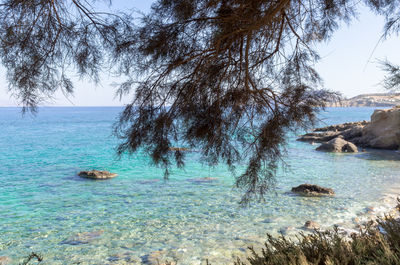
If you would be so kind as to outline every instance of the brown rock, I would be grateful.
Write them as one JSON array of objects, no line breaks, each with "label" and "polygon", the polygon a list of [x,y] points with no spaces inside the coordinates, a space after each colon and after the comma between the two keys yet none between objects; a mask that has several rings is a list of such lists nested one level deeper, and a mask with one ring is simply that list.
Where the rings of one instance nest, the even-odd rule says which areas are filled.
[{"label": "brown rock", "polygon": [[[343,139],[363,148],[371,148],[393,150],[399,149],[400,145],[400,107],[396,107],[391,109],[375,110],[371,118],[371,122],[364,121],[360,122],[356,122],[333,125],[321,128],[315,129],[314,132],[306,134],[297,139],[298,141],[313,142],[327,142],[339,137],[342,137]],[[351,145],[344,148],[348,151],[355,150]],[[336,152],[339,151],[335,149],[330,152]]]},{"label": "brown rock", "polygon": [[322,187],[317,185],[307,184],[302,184],[297,187],[293,187],[291,191],[295,193],[297,193],[304,196],[331,196],[335,194],[333,190],[333,189]]},{"label": "brown rock", "polygon": [[305,222],[304,227],[306,229],[311,230],[315,230],[320,228],[320,225],[317,223],[313,221],[309,220]]},{"label": "brown rock", "polygon": [[81,177],[87,178],[100,180],[113,178],[117,176],[118,176],[118,174],[105,171],[92,170],[90,171],[82,171],[77,174]]},{"label": "brown rock", "polygon": [[331,140],[326,143],[320,144],[322,145],[318,147],[315,149],[319,151],[332,152],[358,152],[358,148],[352,143],[345,140],[339,137],[336,138]]},{"label": "brown rock", "polygon": [[340,132],[328,131],[326,132],[319,133],[315,132],[306,134],[297,139],[298,141],[309,142],[325,142],[335,138],[339,136],[340,134]]},{"label": "brown rock", "polygon": [[189,148],[175,147],[170,147],[169,150],[172,151],[190,151],[190,149]]},{"label": "brown rock", "polygon": [[371,118],[371,123],[364,128],[360,141],[367,147],[375,148],[380,149],[385,149],[394,150],[399,148],[400,144],[400,108],[393,108],[391,109],[379,110],[375,110]]}]

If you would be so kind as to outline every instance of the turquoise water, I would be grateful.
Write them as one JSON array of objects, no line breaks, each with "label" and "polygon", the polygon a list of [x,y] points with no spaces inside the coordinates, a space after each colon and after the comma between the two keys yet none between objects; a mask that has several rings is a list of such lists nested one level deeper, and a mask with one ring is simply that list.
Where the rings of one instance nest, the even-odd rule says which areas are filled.
[{"label": "turquoise water", "polygon": [[[147,156],[140,152],[120,160],[115,157],[115,148],[117,141],[112,135],[112,126],[121,108],[41,108],[37,116],[28,115],[22,118],[18,108],[0,108],[0,256],[8,256],[13,264],[17,264],[33,250],[45,256],[43,264],[157,264],[156,260],[178,260],[178,264],[204,264],[206,257],[213,264],[230,264],[234,257],[245,255],[247,245],[260,245],[268,232],[276,235],[280,232],[291,234],[298,232],[307,220],[315,220],[325,229],[335,224],[347,228],[354,226],[354,220],[363,216],[366,207],[375,206],[375,211],[386,210],[392,203],[400,184],[400,157],[398,153],[368,150],[364,153],[350,154],[333,154],[316,152],[314,145],[295,141],[295,135],[289,139],[287,159],[288,169],[279,171],[276,190],[270,193],[265,203],[255,203],[249,208],[239,208],[238,203],[241,193],[232,188],[233,180],[225,166],[210,168],[198,163],[198,154],[190,152],[185,170],[173,170],[169,181],[162,180],[162,170],[151,165]],[[351,121],[369,120],[373,108],[328,109],[320,115],[322,125]],[[333,188],[337,195],[333,198],[307,198],[295,196],[289,192],[291,188],[303,183],[313,183]],[[76,172],[89,169],[108,170],[120,174],[117,178],[104,181],[93,181],[79,178]],[[192,179],[206,177],[218,178],[217,181],[203,182]]]}]

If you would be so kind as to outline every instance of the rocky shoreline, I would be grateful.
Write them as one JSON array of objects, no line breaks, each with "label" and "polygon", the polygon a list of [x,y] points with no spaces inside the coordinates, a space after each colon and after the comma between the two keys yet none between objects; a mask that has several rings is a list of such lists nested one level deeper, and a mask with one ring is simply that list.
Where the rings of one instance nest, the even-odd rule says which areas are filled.
[{"label": "rocky shoreline", "polygon": [[[296,140],[304,142],[308,142],[312,144],[321,143],[315,150],[329,152],[352,152],[365,151],[365,148],[389,150],[399,150],[400,144],[400,107],[396,107],[389,109],[379,109],[375,110],[371,117],[371,121],[350,122],[341,124],[331,125],[324,127],[315,129],[311,132],[301,136]],[[397,191],[389,194],[375,205],[368,206],[367,208],[360,212],[353,218],[352,222],[354,226],[353,228],[349,227],[349,223],[345,224],[337,224],[340,230],[345,234],[349,235],[357,230],[359,226],[375,220],[378,216],[382,216],[386,214],[390,214],[399,217],[399,213],[396,207],[398,203],[397,196]],[[305,226],[308,226],[306,222]]]},{"label": "rocky shoreline", "polygon": [[[333,125],[315,129],[310,133],[305,134],[296,140],[300,141],[314,143],[328,143],[331,141],[341,142],[344,146],[349,143],[342,142],[343,140],[360,148],[369,148],[391,150],[398,150],[400,146],[400,108],[396,107],[391,109],[383,109],[375,110],[371,117],[371,121],[350,122],[348,123]],[[347,152],[350,150],[357,151],[353,147],[349,149],[347,147],[342,150],[333,148],[336,143],[331,142],[332,147],[333,149],[322,150],[320,151],[343,152]],[[343,139],[341,140],[336,140],[334,139]],[[327,149],[325,148],[319,148],[320,149]]]}]

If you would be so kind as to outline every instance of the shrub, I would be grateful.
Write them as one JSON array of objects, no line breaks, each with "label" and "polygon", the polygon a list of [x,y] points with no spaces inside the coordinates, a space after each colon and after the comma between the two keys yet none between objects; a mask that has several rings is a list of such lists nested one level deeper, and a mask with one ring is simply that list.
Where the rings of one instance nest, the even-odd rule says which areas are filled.
[{"label": "shrub", "polygon": [[340,233],[337,227],[329,231],[316,231],[309,235],[302,233],[298,234],[297,239],[290,239],[284,236],[275,237],[268,235],[266,243],[261,253],[258,253],[250,246],[251,254],[244,263],[238,258],[234,265],[290,265],[352,265],[364,264],[373,265],[387,265],[400,264],[400,219],[394,217],[390,215],[385,215],[384,217],[378,218],[376,223],[371,222],[361,227],[358,233],[354,233],[349,236]]}]

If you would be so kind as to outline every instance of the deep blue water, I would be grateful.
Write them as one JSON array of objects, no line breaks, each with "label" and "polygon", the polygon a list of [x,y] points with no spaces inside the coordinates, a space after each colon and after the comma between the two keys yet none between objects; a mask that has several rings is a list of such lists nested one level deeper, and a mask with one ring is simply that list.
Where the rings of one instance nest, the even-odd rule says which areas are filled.
[{"label": "deep blue water", "polygon": [[[177,260],[182,264],[201,264],[207,257],[212,264],[229,264],[236,255],[244,255],[246,245],[260,245],[267,233],[277,234],[281,231],[291,234],[299,231],[306,220],[313,220],[327,228],[335,224],[348,228],[354,225],[354,218],[360,217],[366,206],[373,206],[378,209],[388,205],[388,198],[394,198],[400,183],[399,156],[397,152],[372,151],[354,154],[333,154],[317,152],[314,145],[295,141],[295,136],[290,136],[286,161],[289,166],[288,170],[279,170],[276,190],[267,195],[266,202],[256,203],[246,209],[238,206],[241,192],[233,189],[233,179],[226,167],[222,165],[213,168],[200,164],[197,153],[190,153],[184,170],[174,169],[168,181],[164,181],[162,170],[151,165],[148,157],[142,151],[119,159],[115,155],[115,148],[119,141],[112,135],[112,126],[122,108],[101,107],[97,108],[40,108],[36,117],[29,114],[23,117],[18,108],[0,108],[0,256],[9,256],[15,265],[32,251],[40,253],[45,257],[44,264],[131,264],[152,263],[155,258]],[[320,115],[322,125],[370,119],[373,108],[332,108]],[[292,187],[306,182],[334,188],[337,195],[333,198],[307,198],[296,196],[288,192]],[[89,169],[108,170],[120,174],[117,178],[104,181],[93,181],[79,178],[76,172]],[[212,182],[200,182],[192,180],[206,177],[219,178]]]}]

